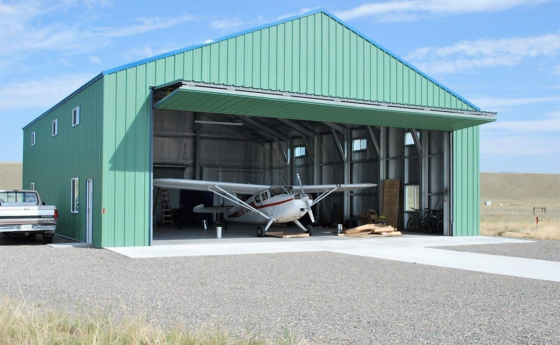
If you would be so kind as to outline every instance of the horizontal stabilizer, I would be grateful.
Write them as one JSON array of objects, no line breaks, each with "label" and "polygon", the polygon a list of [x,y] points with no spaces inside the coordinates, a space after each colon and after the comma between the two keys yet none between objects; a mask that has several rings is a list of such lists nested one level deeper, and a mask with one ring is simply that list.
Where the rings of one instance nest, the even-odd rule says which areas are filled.
[{"label": "horizontal stabilizer", "polygon": [[193,212],[198,213],[212,213],[210,214],[222,213],[232,208],[234,206],[218,206],[206,207],[202,204],[197,206],[193,209]]}]

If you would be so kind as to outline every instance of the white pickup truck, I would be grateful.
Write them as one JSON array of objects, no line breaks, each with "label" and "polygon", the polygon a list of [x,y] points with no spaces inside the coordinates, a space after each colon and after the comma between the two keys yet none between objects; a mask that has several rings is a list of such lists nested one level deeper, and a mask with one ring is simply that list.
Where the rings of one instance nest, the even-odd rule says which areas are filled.
[{"label": "white pickup truck", "polygon": [[56,231],[58,216],[58,212],[55,206],[47,206],[42,202],[38,193],[32,190],[0,190],[0,234],[32,237],[37,234],[41,234],[44,242],[48,243],[52,243]]}]

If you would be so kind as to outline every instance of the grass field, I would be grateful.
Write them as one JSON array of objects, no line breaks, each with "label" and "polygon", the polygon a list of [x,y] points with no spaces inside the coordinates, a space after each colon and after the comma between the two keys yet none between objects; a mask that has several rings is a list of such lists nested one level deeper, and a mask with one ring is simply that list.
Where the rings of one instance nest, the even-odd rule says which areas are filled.
[{"label": "grass field", "polygon": [[[516,174],[494,173],[481,173],[481,234],[491,236],[503,236],[507,237],[545,239],[560,240],[560,174]],[[546,207],[546,214],[538,211],[533,215],[533,207]],[[491,201],[492,206],[485,206],[483,201]],[[539,219],[539,226],[535,225],[537,215]]]},{"label": "grass field", "polygon": [[49,311],[22,303],[16,304],[6,298],[0,301],[0,344],[13,345],[51,344],[62,345],[87,344],[142,345],[150,344],[171,345],[265,345],[271,344],[284,345],[304,344],[287,332],[281,339],[271,341],[252,336],[232,338],[220,330],[202,329],[195,331],[187,331],[178,326],[160,327],[140,316],[126,317],[121,320],[115,320],[107,313],[92,314],[91,312],[80,312],[75,315],[70,315],[66,313]]}]

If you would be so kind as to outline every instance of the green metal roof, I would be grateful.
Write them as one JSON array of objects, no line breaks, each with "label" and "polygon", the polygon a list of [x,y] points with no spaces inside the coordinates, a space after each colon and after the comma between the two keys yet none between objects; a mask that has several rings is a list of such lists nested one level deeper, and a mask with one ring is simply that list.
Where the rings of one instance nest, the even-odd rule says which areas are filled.
[{"label": "green metal roof", "polygon": [[153,108],[160,109],[177,110],[278,118],[352,124],[449,131],[453,131],[495,121],[495,113],[409,106],[397,104],[381,103],[347,99],[320,97],[313,97],[308,95],[274,92],[264,90],[244,88],[220,87],[213,85],[206,85],[191,83],[186,83],[156,104]]}]

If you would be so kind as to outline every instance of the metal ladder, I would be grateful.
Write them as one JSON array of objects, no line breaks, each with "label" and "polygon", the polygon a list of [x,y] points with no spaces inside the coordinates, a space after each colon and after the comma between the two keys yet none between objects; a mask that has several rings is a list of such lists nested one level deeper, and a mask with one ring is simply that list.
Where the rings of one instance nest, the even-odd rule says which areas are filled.
[{"label": "metal ladder", "polygon": [[154,214],[158,204],[160,207],[160,225],[171,224],[172,227],[174,224],[172,219],[170,202],[169,193],[168,189],[164,188],[159,188],[158,188],[154,204]]}]

